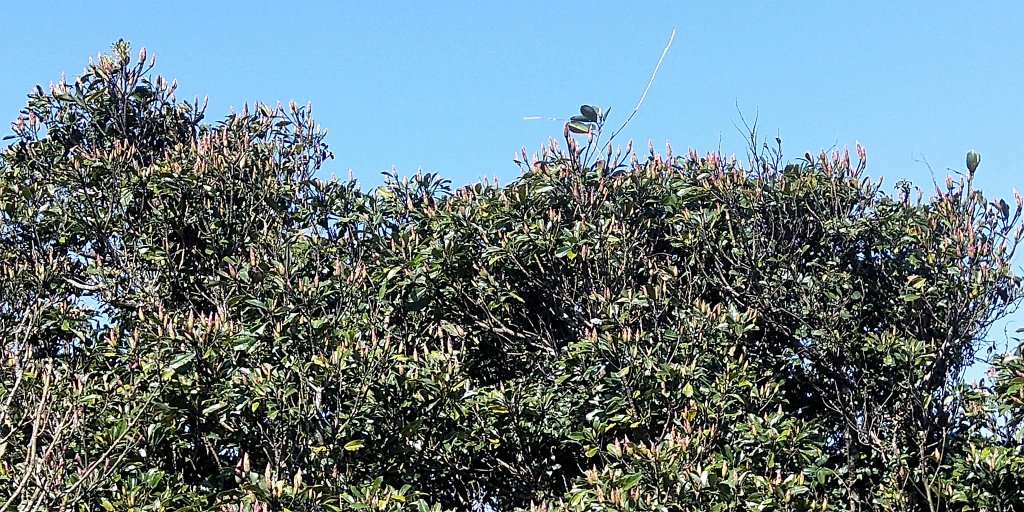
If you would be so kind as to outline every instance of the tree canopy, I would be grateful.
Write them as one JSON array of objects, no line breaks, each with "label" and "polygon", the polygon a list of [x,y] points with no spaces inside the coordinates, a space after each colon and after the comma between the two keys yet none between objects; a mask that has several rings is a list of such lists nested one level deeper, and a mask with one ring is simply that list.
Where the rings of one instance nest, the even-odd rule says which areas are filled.
[{"label": "tree canopy", "polygon": [[1018,303],[1023,289],[1010,264],[1021,237],[1022,199],[992,200],[973,187],[980,157],[971,152],[964,173],[922,190],[902,181],[891,194],[866,175],[865,153],[824,152],[787,163],[777,147],[753,144],[748,164],[712,154],[614,151],[600,139],[605,113],[588,105],[540,154],[519,156],[520,176],[507,185],[481,183],[456,188],[436,174],[386,175],[383,185],[364,191],[355,180],[317,179],[331,155],[308,107],[255,105],[208,125],[203,104],[175,99],[175,84],[152,74],[152,61],[120,41],[73,80],[32,92],[0,156],[0,510],[1024,510],[1024,368],[1019,349],[993,357],[993,374],[980,383],[965,382],[963,371],[983,357],[986,330]]}]

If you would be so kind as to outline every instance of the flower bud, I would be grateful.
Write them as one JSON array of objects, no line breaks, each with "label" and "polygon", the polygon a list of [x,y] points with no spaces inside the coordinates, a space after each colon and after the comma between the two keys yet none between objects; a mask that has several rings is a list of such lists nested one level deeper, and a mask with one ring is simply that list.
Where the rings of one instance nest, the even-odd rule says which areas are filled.
[{"label": "flower bud", "polygon": [[966,159],[966,163],[969,173],[973,175],[981,161],[981,155],[974,151],[975,150],[970,150],[967,154]]}]

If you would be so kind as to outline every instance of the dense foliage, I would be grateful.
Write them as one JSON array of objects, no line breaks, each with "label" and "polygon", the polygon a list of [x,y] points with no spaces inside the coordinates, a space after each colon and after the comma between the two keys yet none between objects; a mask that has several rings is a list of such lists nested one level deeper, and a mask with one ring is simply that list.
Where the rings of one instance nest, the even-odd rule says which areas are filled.
[{"label": "dense foliage", "polygon": [[384,185],[365,192],[352,180],[314,179],[330,154],[307,108],[257,106],[204,125],[204,106],[174,99],[174,84],[152,75],[144,51],[134,63],[122,42],[73,81],[33,92],[0,159],[0,510],[737,510],[1024,510],[1024,366],[1019,354],[994,358],[993,376],[980,383],[963,382],[991,323],[1017,304],[1022,285],[1009,266],[1020,236],[1021,202],[989,201],[973,185],[977,155],[961,178],[937,185],[927,199],[905,182],[891,196],[864,175],[864,153],[853,166],[845,153],[822,154],[785,164],[777,152],[755,147],[750,166],[712,155],[599,152],[603,112],[587,108],[538,156],[517,158],[524,172],[507,186],[481,184],[454,189],[436,175],[386,176]]}]

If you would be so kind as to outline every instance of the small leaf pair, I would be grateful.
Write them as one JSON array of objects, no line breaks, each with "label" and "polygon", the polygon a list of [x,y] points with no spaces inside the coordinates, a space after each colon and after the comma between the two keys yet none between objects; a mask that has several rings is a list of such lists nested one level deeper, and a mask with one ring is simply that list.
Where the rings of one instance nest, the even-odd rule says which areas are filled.
[{"label": "small leaf pair", "polygon": [[570,118],[569,127],[570,131],[581,134],[585,134],[590,132],[592,127],[586,123],[596,123],[602,118],[600,109],[594,107],[589,105],[582,105],[580,108],[580,115],[575,115]]}]

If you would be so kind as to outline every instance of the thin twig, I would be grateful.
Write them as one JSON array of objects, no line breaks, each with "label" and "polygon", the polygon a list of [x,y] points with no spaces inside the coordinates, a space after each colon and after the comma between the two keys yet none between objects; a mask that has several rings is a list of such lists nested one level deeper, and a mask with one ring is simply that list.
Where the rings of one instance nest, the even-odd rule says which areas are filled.
[{"label": "thin twig", "polygon": [[649,81],[645,89],[633,111],[621,126],[609,137],[608,141],[609,145],[613,139],[622,131],[638,111],[646,97],[659,69],[661,64],[672,44],[676,33],[676,29],[673,29],[668,42],[664,48],[662,53],[653,71]]},{"label": "thin twig", "polygon": [[7,502],[0,505],[0,512],[5,512],[15,503],[15,499],[24,491],[30,479],[36,471],[36,459],[35,455],[44,413],[50,412],[44,405],[49,399],[52,366],[48,364],[46,368],[46,372],[42,374],[43,388],[39,402],[40,406],[36,411],[33,420],[31,433],[26,451],[26,460],[24,466],[24,474],[17,486],[9,497]]},{"label": "thin twig", "polygon": [[[156,395],[155,393],[149,396],[140,406],[140,412],[133,417],[126,425],[125,429],[115,438],[111,442],[110,446],[95,460],[85,468],[75,483],[63,491],[65,503],[62,503],[62,508],[66,504],[66,500],[81,486],[95,469],[103,462],[109,462],[108,458],[120,442],[131,433],[139,421],[142,420],[144,409],[152,402]],[[126,447],[126,450],[131,448]]]}]

